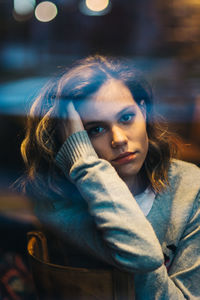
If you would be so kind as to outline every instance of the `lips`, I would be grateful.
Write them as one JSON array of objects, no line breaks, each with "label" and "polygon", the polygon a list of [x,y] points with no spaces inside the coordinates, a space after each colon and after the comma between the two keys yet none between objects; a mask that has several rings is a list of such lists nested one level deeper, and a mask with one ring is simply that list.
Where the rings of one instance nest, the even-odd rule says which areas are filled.
[{"label": "lips", "polygon": [[136,153],[137,152],[125,152],[121,154],[116,158],[111,161],[118,164],[122,164],[130,162],[135,159]]}]

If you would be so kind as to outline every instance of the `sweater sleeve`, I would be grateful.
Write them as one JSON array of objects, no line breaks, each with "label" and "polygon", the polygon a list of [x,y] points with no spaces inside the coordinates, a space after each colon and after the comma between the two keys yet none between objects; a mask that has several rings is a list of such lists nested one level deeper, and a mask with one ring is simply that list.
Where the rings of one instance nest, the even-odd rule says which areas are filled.
[{"label": "sweater sleeve", "polygon": [[[65,142],[59,151],[56,157],[56,163],[77,187],[87,205],[87,209],[82,209],[76,205],[70,210],[66,208],[58,216],[55,210],[53,219],[58,218],[61,226],[59,227],[68,235],[67,238],[79,247],[101,259],[117,267],[129,272],[140,271],[151,271],[160,267],[163,263],[163,256],[160,244],[149,221],[145,217],[127,186],[118,175],[113,167],[107,161],[98,158],[85,131],[72,134]],[[94,222],[92,224],[91,217]]]},{"label": "sweater sleeve", "polygon": [[186,299],[195,300],[200,300],[200,255],[200,194],[198,194],[194,203],[193,211],[179,242],[171,265],[168,271],[164,264],[155,271],[141,274],[136,274],[135,279],[136,292],[138,296],[138,299],[144,300],[148,298],[150,300],[158,299],[167,300],[182,300]]}]

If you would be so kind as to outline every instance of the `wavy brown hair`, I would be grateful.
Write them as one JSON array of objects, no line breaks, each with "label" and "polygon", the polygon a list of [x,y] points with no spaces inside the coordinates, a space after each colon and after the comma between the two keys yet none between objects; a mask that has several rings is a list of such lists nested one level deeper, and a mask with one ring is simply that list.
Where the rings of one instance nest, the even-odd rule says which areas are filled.
[{"label": "wavy brown hair", "polygon": [[26,175],[23,181],[23,186],[26,190],[28,183],[32,183],[42,189],[42,186],[47,187],[55,193],[64,193],[60,187],[58,178],[63,176],[54,163],[54,158],[62,143],[60,136],[63,120],[63,111],[65,111],[67,101],[73,100],[74,104],[79,100],[83,100],[98,90],[108,79],[112,78],[117,79],[124,83],[130,90],[135,101],[139,105],[142,99],[145,102],[147,115],[146,126],[149,142],[149,149],[144,164],[142,168],[145,173],[147,179],[150,183],[153,190],[160,193],[168,184],[168,171],[171,158],[175,156],[176,152],[176,145],[171,138],[164,123],[158,122],[158,118],[154,111],[153,104],[153,94],[150,86],[138,72],[135,68],[124,62],[122,63],[116,59],[95,55],[79,61],[68,70],[63,70],[62,74],[51,80],[35,100],[31,108],[27,123],[27,127],[26,136],[21,146],[21,151],[26,167]]}]

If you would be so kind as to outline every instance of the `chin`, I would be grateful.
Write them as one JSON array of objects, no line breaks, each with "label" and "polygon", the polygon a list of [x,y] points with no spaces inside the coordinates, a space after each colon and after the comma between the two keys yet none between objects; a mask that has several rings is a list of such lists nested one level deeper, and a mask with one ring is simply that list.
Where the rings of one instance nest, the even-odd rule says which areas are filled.
[{"label": "chin", "polygon": [[123,165],[117,168],[115,168],[119,176],[123,179],[130,177],[134,177],[138,174],[141,169],[142,165],[131,165],[131,167],[128,163],[127,165]]}]

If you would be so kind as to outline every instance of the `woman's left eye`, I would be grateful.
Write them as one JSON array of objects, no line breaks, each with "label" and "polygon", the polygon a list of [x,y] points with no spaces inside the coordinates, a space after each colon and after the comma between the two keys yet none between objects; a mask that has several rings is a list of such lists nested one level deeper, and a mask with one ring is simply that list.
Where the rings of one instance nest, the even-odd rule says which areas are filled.
[{"label": "woman's left eye", "polygon": [[120,118],[120,122],[127,123],[131,122],[134,116],[134,114],[133,113],[129,113],[124,115]]}]

